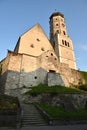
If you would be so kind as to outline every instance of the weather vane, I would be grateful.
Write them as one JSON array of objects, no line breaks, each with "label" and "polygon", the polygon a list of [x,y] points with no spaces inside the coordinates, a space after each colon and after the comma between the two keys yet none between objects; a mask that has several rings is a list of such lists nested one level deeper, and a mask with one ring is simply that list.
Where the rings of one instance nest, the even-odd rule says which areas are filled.
[{"label": "weather vane", "polygon": [[55,8],[55,13],[57,11]]}]

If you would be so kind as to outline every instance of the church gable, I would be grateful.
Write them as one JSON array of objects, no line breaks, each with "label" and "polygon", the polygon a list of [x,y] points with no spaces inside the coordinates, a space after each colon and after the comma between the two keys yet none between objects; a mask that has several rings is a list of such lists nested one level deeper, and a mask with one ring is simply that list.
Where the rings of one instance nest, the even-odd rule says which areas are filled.
[{"label": "church gable", "polygon": [[36,25],[28,31],[22,35],[21,36],[19,42],[18,42],[14,51],[16,51],[18,53],[22,53],[31,55],[35,56],[39,56],[40,55],[48,50],[53,50],[53,49],[47,37],[39,24]]}]

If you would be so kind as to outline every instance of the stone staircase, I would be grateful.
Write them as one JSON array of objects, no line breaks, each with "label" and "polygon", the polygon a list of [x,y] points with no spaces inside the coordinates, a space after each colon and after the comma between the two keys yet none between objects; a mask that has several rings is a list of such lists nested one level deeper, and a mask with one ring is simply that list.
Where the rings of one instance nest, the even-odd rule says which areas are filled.
[{"label": "stone staircase", "polygon": [[33,104],[22,104],[22,127],[29,126],[44,126],[49,125],[47,123],[43,118],[40,113],[37,109]]}]

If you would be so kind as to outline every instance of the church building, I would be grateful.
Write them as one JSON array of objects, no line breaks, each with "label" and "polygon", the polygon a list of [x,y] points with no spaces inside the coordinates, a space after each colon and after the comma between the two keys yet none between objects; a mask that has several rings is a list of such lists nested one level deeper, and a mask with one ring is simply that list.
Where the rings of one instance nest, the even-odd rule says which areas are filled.
[{"label": "church building", "polygon": [[49,19],[50,27],[50,41],[47,37],[41,26],[38,23],[20,36],[15,47],[13,51],[8,50],[7,55],[0,63],[2,70],[0,77],[0,81],[1,93],[5,93],[11,95],[17,95],[24,93],[29,90],[30,87],[36,86],[40,84],[47,84],[48,86],[52,86],[59,85],[68,87],[73,85],[77,85],[83,82],[81,77],[79,73],[76,69],[76,64],[73,46],[72,41],[68,35],[67,33],[66,26],[64,18],[64,15],[59,12],[56,12],[51,15]]}]

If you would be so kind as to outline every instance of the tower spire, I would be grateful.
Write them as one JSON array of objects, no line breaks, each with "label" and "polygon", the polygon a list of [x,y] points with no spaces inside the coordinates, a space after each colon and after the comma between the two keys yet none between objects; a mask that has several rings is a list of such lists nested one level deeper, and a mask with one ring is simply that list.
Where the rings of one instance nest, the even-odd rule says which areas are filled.
[{"label": "tower spire", "polygon": [[72,41],[68,35],[67,36],[67,31],[65,22],[64,15],[62,13],[58,12],[54,12],[50,17],[50,23],[49,21],[50,25],[50,41],[52,45],[59,60],[59,62],[68,64],[70,68],[76,69],[76,64],[74,54]]}]

